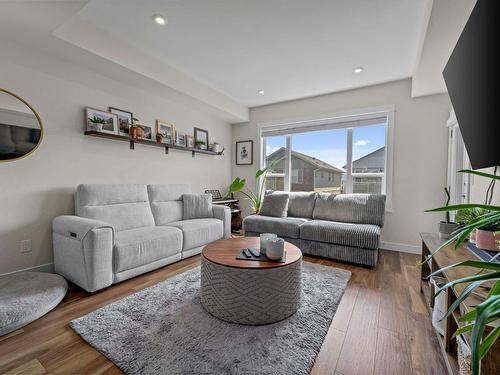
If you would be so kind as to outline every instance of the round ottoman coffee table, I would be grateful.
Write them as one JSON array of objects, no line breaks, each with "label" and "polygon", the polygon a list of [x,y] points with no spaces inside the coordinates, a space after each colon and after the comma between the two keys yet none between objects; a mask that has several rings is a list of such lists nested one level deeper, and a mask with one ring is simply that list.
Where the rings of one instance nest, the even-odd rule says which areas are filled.
[{"label": "round ottoman coffee table", "polygon": [[201,273],[201,304],[212,315],[222,320],[234,323],[253,325],[269,324],[282,320],[294,314],[300,306],[302,294],[301,274],[302,254],[300,250],[291,243],[285,242],[286,263],[260,261],[238,260],[237,256],[243,248],[259,248],[259,237],[244,237],[221,240],[209,244],[202,250]]}]

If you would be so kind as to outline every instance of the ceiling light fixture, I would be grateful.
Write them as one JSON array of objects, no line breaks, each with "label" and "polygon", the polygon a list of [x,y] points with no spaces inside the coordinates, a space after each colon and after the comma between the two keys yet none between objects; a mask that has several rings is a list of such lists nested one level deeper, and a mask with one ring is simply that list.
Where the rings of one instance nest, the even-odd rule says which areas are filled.
[{"label": "ceiling light fixture", "polygon": [[354,73],[358,73],[356,74],[363,72],[364,68],[362,67],[358,67],[354,68]]},{"label": "ceiling light fixture", "polygon": [[259,90],[256,92],[260,95],[264,95],[264,90]]},{"label": "ceiling light fixture", "polygon": [[160,14],[154,14],[152,17],[155,22],[159,25],[164,25],[168,23],[167,19],[163,16]]}]

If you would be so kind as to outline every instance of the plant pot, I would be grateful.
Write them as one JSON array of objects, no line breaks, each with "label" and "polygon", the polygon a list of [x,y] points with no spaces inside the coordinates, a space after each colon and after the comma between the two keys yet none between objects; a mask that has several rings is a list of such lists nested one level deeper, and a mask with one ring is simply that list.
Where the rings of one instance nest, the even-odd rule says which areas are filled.
[{"label": "plant pot", "polygon": [[495,232],[477,229],[476,236],[476,246],[481,249],[485,250],[494,251],[500,251],[500,247],[497,243],[500,239],[500,233],[495,234]]},{"label": "plant pot", "polygon": [[103,124],[101,123],[94,123],[93,126],[95,130],[95,131],[100,132],[102,132],[103,128]]},{"label": "plant pot", "polygon": [[439,224],[439,232],[440,238],[445,239],[449,239],[451,234],[457,229],[460,227],[460,224],[454,222],[450,222],[440,221]]},{"label": "plant pot", "polygon": [[142,138],[144,135],[144,131],[141,127],[137,126],[134,126],[130,128],[130,137],[133,138]]},{"label": "plant pot", "polygon": [[156,142],[158,143],[162,143],[163,141],[163,135],[161,133],[157,133],[156,136]]}]

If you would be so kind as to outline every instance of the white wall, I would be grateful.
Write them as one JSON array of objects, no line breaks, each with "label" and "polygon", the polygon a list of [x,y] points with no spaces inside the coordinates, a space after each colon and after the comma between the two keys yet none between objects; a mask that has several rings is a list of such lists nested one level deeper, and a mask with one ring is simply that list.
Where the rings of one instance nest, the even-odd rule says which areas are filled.
[{"label": "white wall", "polygon": [[[481,176],[471,176],[470,195],[470,203],[478,203],[482,204],[485,203],[486,192],[491,181],[491,179],[485,178]],[[495,186],[494,191],[492,202],[493,206],[494,205],[500,206],[500,181],[497,181]],[[479,170],[479,171],[492,174],[494,173],[494,168],[487,168]],[[500,170],[497,170],[497,175],[500,175]]]},{"label": "white wall", "polygon": [[[189,183],[196,193],[208,188],[225,190],[230,180],[230,163],[232,131],[231,125],[208,115],[177,104],[168,98],[160,98],[135,87],[127,86],[90,71],[78,68],[61,60],[51,61],[50,74],[23,65],[23,60],[11,61],[13,54],[3,49],[0,58],[0,86],[24,98],[38,111],[45,128],[45,135],[43,143],[34,154],[23,160],[0,164],[0,274],[52,262],[51,221],[57,215],[73,213],[74,206],[72,194],[79,183]],[[210,141],[217,141],[226,147],[226,155],[219,157],[200,155],[192,158],[190,153],[171,150],[168,156],[161,149],[137,145],[133,152],[126,143],[95,139],[84,135],[84,106],[105,109],[110,106],[132,111],[145,124],[154,126],[155,119],[171,120],[178,129],[192,132],[194,125],[208,130]],[[19,241],[31,238],[33,249],[31,253],[19,253]]]},{"label": "white wall", "polygon": [[423,231],[436,231],[437,222],[441,219],[439,214],[424,213],[425,209],[442,205],[444,199],[442,190],[446,183],[447,149],[447,129],[445,125],[451,106],[448,95],[444,94],[415,98],[411,98],[411,83],[409,79],[400,81],[337,93],[254,108],[250,111],[250,122],[235,125],[233,129],[233,141],[254,139],[254,166],[236,166],[232,154],[232,177],[245,177],[253,187],[253,177],[259,162],[260,144],[257,138],[257,124],[259,123],[359,109],[387,105],[395,105],[393,196],[393,212],[387,213],[382,236],[385,246],[408,251],[418,251],[420,244],[418,232]]}]

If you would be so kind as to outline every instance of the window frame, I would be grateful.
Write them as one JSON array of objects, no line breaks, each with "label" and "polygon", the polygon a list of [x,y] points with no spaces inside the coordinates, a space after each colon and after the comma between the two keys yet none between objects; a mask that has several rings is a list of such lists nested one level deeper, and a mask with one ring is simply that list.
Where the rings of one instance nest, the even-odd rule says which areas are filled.
[{"label": "window frame", "polygon": [[[266,160],[266,139],[263,133],[269,128],[283,130],[301,128],[324,126],[329,129],[343,129],[347,128],[347,156],[345,186],[345,191],[353,191],[353,177],[375,177],[382,176],[382,193],[386,195],[386,211],[393,213],[392,200],[394,133],[394,121],[395,105],[388,105],[384,106],[374,107],[327,114],[316,116],[309,116],[291,119],[269,122],[257,123],[257,135],[260,142],[259,162],[260,168],[264,168]],[[382,117],[387,117],[385,136],[385,172],[352,173],[353,129],[358,126],[345,127],[345,121],[353,122]],[[284,178],[284,187],[285,191],[290,191],[291,185],[291,164],[292,138],[291,134],[284,134],[286,141],[285,152],[286,152],[284,173],[270,173],[268,177],[279,177]],[[360,125],[360,127],[370,125]],[[339,126],[335,126],[338,122]]]}]

